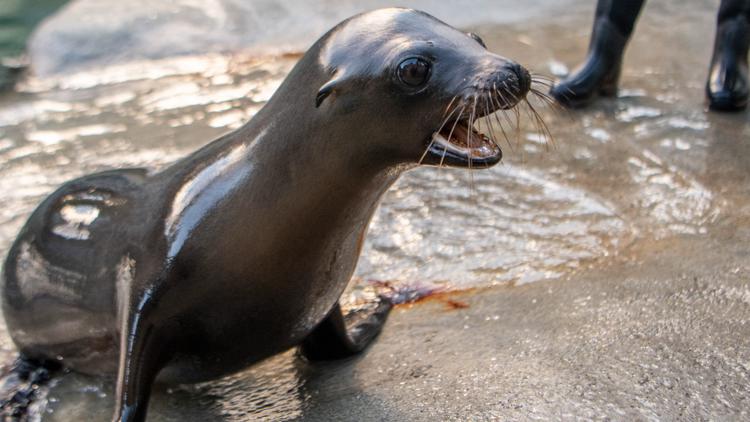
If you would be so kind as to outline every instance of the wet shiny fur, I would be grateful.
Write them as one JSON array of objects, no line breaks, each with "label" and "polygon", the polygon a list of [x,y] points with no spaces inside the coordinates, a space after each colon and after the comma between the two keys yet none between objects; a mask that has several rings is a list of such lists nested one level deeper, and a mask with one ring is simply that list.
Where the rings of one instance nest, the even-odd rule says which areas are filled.
[{"label": "wet shiny fur", "polygon": [[[38,206],[14,242],[4,266],[3,309],[9,329],[24,358],[59,361],[78,372],[117,375],[116,421],[144,421],[152,382],[199,382],[228,374],[299,344],[310,359],[338,358],[361,351],[378,332],[391,306],[383,302],[364,323],[347,332],[337,301],[353,273],[369,221],[382,195],[403,172],[422,162],[436,164],[440,157],[424,155],[434,132],[438,131],[452,102],[485,93],[490,82],[505,82],[507,96],[520,100],[528,90],[516,64],[487,51],[476,39],[420,12],[404,9],[384,9],[352,17],[326,34],[306,53],[265,107],[245,126],[214,141],[161,172],[152,174],[142,169],[121,169],[90,175],[66,183]],[[402,86],[393,71],[405,57],[426,57],[432,64],[430,79],[420,90]],[[446,164],[470,168],[471,161],[454,155]],[[501,157],[493,154],[483,166],[495,164]]]}]

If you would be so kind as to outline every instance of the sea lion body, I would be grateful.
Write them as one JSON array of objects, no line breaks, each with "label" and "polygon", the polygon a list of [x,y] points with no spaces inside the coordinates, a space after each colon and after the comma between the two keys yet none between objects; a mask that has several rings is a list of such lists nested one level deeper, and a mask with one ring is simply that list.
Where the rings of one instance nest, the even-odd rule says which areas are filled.
[{"label": "sea lion body", "polygon": [[497,145],[471,128],[475,117],[515,105],[529,91],[528,73],[515,63],[488,52],[480,42],[423,13],[405,9],[384,9],[352,17],[323,36],[302,58],[264,108],[245,125],[156,174],[140,169],[117,170],[86,176],[63,185],[35,210],[9,252],[3,278],[3,309],[9,329],[23,356],[40,360],[55,359],[80,372],[117,374],[117,408],[113,420],[144,420],[151,384],[157,379],[169,382],[193,382],[217,378],[301,343],[304,354],[312,359],[341,357],[362,350],[378,332],[390,307],[385,304],[362,323],[347,333],[337,302],[353,273],[368,224],[382,195],[402,173],[419,163],[488,168],[502,158]]},{"label": "sea lion body", "polygon": [[[309,213],[301,209],[279,229],[280,209],[290,212],[303,204],[301,191],[314,196],[314,187],[325,179],[319,177],[274,184],[250,175],[241,150],[249,148],[241,144],[218,156],[212,151],[202,151],[161,174],[148,176],[144,169],[117,170],[76,179],[54,192],[32,215],[13,246],[6,264],[5,299],[14,305],[3,308],[14,340],[25,355],[34,358],[63,357],[66,365],[84,373],[116,373],[120,330],[120,310],[131,284],[160,282],[159,308],[152,318],[168,319],[181,314],[181,325],[196,330],[186,344],[196,349],[183,352],[188,358],[175,357],[159,376],[166,382],[197,382],[228,374],[299,343],[330,311],[351,277],[367,224],[375,207],[366,207],[336,218],[342,212]],[[230,187],[246,176],[241,194],[252,192],[251,204],[260,204],[247,215],[248,208],[236,207]],[[333,193],[322,201],[334,206],[348,200]],[[395,181],[395,173],[385,181],[385,188]],[[86,225],[85,217],[93,213],[98,215]],[[372,193],[373,200],[382,193],[380,188]],[[246,221],[246,227],[232,225],[237,221]],[[219,142],[232,144],[232,135]],[[78,208],[77,221],[69,215]],[[365,192],[346,192],[357,197]]]}]

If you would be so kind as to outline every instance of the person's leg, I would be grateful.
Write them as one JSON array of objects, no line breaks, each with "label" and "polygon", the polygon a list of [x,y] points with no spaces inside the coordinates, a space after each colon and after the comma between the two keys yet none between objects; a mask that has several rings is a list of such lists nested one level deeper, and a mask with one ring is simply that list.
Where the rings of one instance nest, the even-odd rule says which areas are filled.
[{"label": "person's leg", "polygon": [[566,106],[579,107],[587,105],[598,95],[612,96],[616,94],[622,59],[625,48],[645,0],[598,0],[595,18],[587,59],[574,73],[551,89],[550,94],[559,102]]},{"label": "person's leg", "polygon": [[710,109],[722,111],[736,111],[746,108],[749,94],[748,81],[748,47],[750,43],[750,0],[722,0],[718,14],[716,35],[714,49],[706,85],[706,92]]}]

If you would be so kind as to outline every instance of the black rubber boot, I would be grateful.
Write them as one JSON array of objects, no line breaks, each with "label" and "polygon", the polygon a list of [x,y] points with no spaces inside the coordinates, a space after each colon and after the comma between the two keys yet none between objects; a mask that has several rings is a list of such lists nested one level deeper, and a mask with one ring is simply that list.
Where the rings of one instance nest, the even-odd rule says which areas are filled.
[{"label": "black rubber boot", "polygon": [[750,44],[750,0],[723,0],[718,14],[716,35],[714,49],[706,85],[706,93],[710,109],[717,111],[737,111],[746,109],[750,92],[748,85],[748,48]]},{"label": "black rubber boot", "polygon": [[582,107],[588,104],[598,96],[616,96],[617,88],[624,51],[645,0],[598,0],[595,19],[587,59],[574,73],[551,89],[550,94],[563,105],[570,107]]}]

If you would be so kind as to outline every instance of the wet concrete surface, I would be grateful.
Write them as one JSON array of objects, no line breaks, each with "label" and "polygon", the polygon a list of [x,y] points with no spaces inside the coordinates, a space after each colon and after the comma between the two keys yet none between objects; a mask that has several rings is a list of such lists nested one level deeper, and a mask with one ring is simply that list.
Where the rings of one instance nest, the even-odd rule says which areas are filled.
[{"label": "wet concrete surface", "polygon": [[[638,420],[747,420],[750,391],[750,269],[747,264],[750,235],[750,129],[747,112],[729,115],[705,112],[702,92],[713,40],[713,23],[718,1],[649,2],[626,56],[619,98],[602,100],[588,109],[575,112],[540,110],[555,139],[548,143],[524,113],[519,137],[504,144],[505,163],[489,171],[472,173],[432,169],[414,170],[389,191],[372,225],[352,288],[352,301],[376,281],[386,281],[405,291],[417,286],[467,291],[397,308],[377,342],[360,358],[322,365],[308,365],[289,352],[232,377],[197,386],[161,387],[153,397],[150,420],[562,420],[585,419]],[[84,173],[120,166],[162,167],[250,117],[264,103],[296,59],[292,56],[260,61],[209,55],[49,79],[27,81],[16,94],[0,97],[0,190],[4,207],[0,211],[0,250],[4,251],[34,205],[61,182]],[[482,35],[491,50],[512,58],[540,73],[561,73],[584,57],[594,2],[580,0],[562,15],[532,18],[517,24],[465,27]],[[55,380],[36,416],[50,421],[108,420],[112,411],[111,382],[67,374]],[[1,343],[4,363],[15,355],[7,335]]]},{"label": "wet concrete surface", "polygon": [[[606,265],[552,282],[532,283],[521,286],[488,288],[397,307],[378,341],[360,357],[340,362],[310,365],[288,352],[243,373],[216,383],[158,391],[154,394],[151,420],[296,420],[303,421],[566,420],[745,420],[750,412],[750,304],[748,231],[724,227],[713,240],[691,234],[651,243],[635,252],[628,251]],[[44,420],[107,420],[111,403],[107,385],[68,374],[49,392],[51,413]],[[65,401],[54,398],[57,389],[66,391]]]},{"label": "wet concrete surface", "polygon": [[750,292],[747,242],[733,235],[725,239],[710,241],[692,236],[654,243],[637,256],[624,257],[611,265],[553,282],[531,284],[513,288],[497,288],[453,297],[469,306],[455,311],[439,301],[397,310],[377,344],[362,359],[318,369],[304,387],[310,394],[310,407],[299,420],[421,420],[745,420],[750,410]]}]

